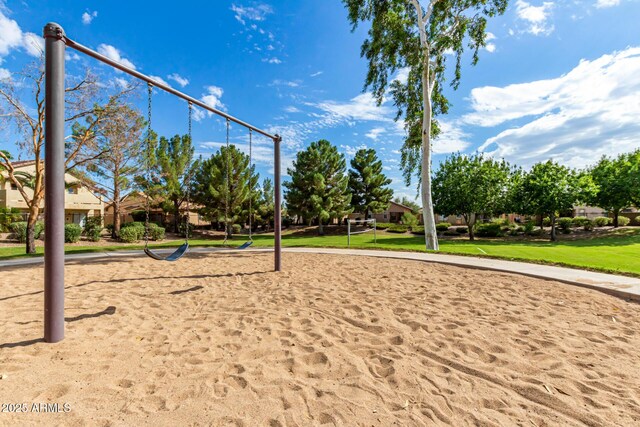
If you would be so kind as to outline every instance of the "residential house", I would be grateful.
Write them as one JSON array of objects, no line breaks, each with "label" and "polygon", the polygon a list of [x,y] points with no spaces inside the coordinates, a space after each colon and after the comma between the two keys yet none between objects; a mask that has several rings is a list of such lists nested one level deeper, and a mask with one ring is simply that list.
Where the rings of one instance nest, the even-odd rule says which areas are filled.
[{"label": "residential house", "polygon": [[[102,216],[104,212],[104,203],[98,195],[95,187],[92,182],[77,177],[69,173],[65,173],[65,180],[67,188],[65,198],[65,219],[66,223],[73,223],[83,225],[86,218],[96,216]],[[8,179],[8,174],[5,170],[0,172],[3,178],[0,182],[0,207],[5,208],[17,208],[22,214],[24,220],[26,220],[28,213],[28,206],[19,190],[17,186]],[[35,174],[35,161],[20,161],[11,163],[16,172],[22,172],[33,175]],[[25,192],[30,196],[34,193],[31,189],[25,187]],[[41,205],[41,215],[44,216],[44,199]]]},{"label": "residential house", "polygon": [[[124,197],[120,204],[120,214],[121,224],[134,221],[133,212],[142,212],[146,210],[146,195],[141,192],[133,191]],[[168,214],[158,207],[151,207],[149,210],[149,222],[162,223],[173,223],[173,214]],[[196,226],[209,224],[209,222],[203,220],[197,212],[198,206],[190,205],[189,218],[190,223]],[[114,208],[113,203],[108,203],[105,208],[105,224],[113,224],[114,216]],[[181,209],[182,216],[186,214],[186,204],[182,204]]]},{"label": "residential house", "polygon": [[[382,212],[374,214],[370,213],[368,219],[375,219],[379,223],[399,223],[401,220],[403,214],[412,212],[411,208],[402,204],[390,200],[389,207]],[[349,219],[364,219],[364,213],[354,213],[349,214]]]}]

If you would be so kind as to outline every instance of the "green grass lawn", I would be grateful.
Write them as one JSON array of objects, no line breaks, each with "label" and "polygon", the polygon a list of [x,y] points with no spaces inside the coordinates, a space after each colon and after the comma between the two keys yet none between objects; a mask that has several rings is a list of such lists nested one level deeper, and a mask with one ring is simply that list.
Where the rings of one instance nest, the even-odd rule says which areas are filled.
[{"label": "green grass lawn", "polygon": [[[440,245],[442,253],[491,257],[571,266],[601,271],[628,274],[640,277],[640,230],[629,230],[619,235],[571,241],[562,241],[555,243],[540,241],[477,240],[473,242],[466,240],[441,240]],[[352,236],[351,247],[358,249],[402,250],[409,251],[424,251],[424,237],[408,234],[396,234],[379,232],[376,245],[371,233]],[[343,248],[347,247],[347,237],[342,235],[318,236],[311,236],[293,233],[283,235],[283,247],[330,247]],[[142,249],[142,245],[124,247],[115,245],[102,247],[74,246],[67,247],[67,253],[95,252],[128,249]],[[0,260],[24,256],[24,247],[0,248]],[[273,245],[273,235],[256,235],[254,247],[269,247]],[[190,245],[202,247],[221,246],[222,240],[192,239]],[[152,244],[153,247],[173,247],[181,245],[180,241]],[[239,237],[229,244],[237,246],[245,241]],[[42,248],[38,248],[38,254],[42,254]]]}]

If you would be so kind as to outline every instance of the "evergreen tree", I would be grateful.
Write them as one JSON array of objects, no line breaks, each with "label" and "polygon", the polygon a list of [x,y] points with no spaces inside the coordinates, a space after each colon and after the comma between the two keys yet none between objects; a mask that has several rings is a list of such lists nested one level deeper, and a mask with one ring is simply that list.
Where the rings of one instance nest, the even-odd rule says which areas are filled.
[{"label": "evergreen tree", "polygon": [[202,213],[211,220],[219,223],[223,222],[227,223],[226,234],[231,238],[232,225],[239,221],[245,221],[248,217],[249,198],[252,197],[252,203],[257,203],[259,197],[258,184],[259,176],[255,171],[255,165],[249,165],[249,157],[237,149],[233,144],[228,147],[223,147],[208,159],[199,161],[193,181],[194,195],[194,201],[203,206]]},{"label": "evergreen tree", "polygon": [[387,187],[391,182],[382,172],[382,163],[378,158],[374,149],[361,149],[356,152],[355,156],[351,161],[352,170],[349,171],[349,189],[352,195],[351,204],[355,211],[360,212],[365,214],[365,218],[369,219],[369,213],[380,213],[388,207],[393,194],[393,190]]},{"label": "evergreen tree", "polygon": [[346,173],[346,162],[343,155],[328,140],[320,140],[311,144],[306,150],[298,152],[292,168],[287,169],[292,181],[283,183],[287,189],[286,199],[287,207],[290,215],[298,215],[310,222],[314,220],[318,221],[320,235],[324,234],[323,223],[331,219],[337,218],[339,219],[351,212],[350,204],[351,198],[348,189],[348,177]]},{"label": "evergreen tree", "polygon": [[274,187],[271,179],[265,177],[260,194],[260,198],[257,205],[254,209],[256,221],[267,227],[274,227],[274,221],[275,210]]},{"label": "evergreen tree", "polygon": [[161,192],[160,196],[164,200],[165,210],[171,210],[174,215],[174,231],[178,233],[178,226],[180,222],[180,209],[186,199],[187,191],[188,178],[193,177],[193,173],[197,168],[197,164],[193,164],[194,147],[188,135],[176,135],[169,139],[161,137],[155,151],[156,157],[155,162],[160,183]]}]

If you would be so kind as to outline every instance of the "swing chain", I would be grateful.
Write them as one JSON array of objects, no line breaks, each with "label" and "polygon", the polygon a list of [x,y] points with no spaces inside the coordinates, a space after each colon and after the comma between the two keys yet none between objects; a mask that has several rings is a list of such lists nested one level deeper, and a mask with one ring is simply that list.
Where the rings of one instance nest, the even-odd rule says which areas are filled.
[{"label": "swing chain", "polygon": [[144,236],[145,240],[145,249],[148,248],[149,240],[150,208],[150,200],[149,191],[151,184],[151,135],[152,127],[151,123],[152,119],[152,94],[153,86],[151,83],[147,83],[148,93],[148,111],[146,151],[146,165],[147,183],[145,207],[145,232]]},{"label": "swing chain", "polygon": [[252,200],[254,193],[253,171],[252,168],[252,133],[253,133],[252,129],[249,129],[249,187],[250,185],[249,192],[249,240],[252,240],[252,218],[253,214],[252,205]]},{"label": "swing chain", "polygon": [[[190,162],[187,166],[186,187],[186,197],[187,211],[185,221],[185,242],[189,243],[188,242],[189,235],[190,217],[190,197],[191,175],[191,166]],[[191,148],[193,147],[192,132],[192,116],[193,106],[190,100],[188,103],[188,135],[190,147]]]}]

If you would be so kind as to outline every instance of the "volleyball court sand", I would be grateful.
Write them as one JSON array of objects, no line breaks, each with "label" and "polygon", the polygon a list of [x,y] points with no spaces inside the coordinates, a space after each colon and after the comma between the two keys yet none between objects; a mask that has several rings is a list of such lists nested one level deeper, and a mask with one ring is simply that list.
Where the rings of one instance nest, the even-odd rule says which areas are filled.
[{"label": "volleyball court sand", "polygon": [[595,291],[520,276],[402,260],[305,254],[283,254],[283,273],[272,273],[272,254],[190,254],[177,263],[160,263],[144,258],[68,262],[66,270],[66,340],[54,345],[42,343],[43,267],[2,269],[0,288],[0,376],[0,405],[21,404],[58,403],[67,413],[0,413],[1,425],[242,425],[246,426],[371,425],[636,425],[640,423],[640,306]]}]

